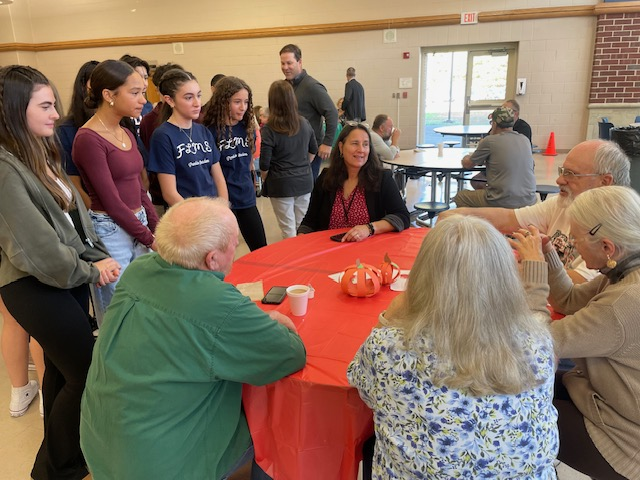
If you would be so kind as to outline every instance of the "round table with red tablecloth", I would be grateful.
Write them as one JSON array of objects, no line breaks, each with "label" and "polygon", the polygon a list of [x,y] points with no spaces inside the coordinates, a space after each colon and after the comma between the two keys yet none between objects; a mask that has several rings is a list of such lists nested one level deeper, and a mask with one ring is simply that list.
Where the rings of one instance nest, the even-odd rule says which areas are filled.
[{"label": "round table with red tablecloth", "polygon": [[347,366],[378,320],[378,316],[398,293],[385,286],[373,297],[357,298],[346,295],[329,275],[340,272],[358,260],[377,267],[383,262],[385,253],[404,270],[410,270],[428,229],[411,228],[404,231],[377,235],[356,243],[337,243],[328,238],[342,230],[316,232],[281,241],[255,251],[237,260],[226,280],[234,284],[262,281],[265,293],[271,286],[287,286],[295,284],[311,284],[316,293],[309,303],[307,314],[301,317],[292,317],[288,300],[277,306],[258,304],[266,311],[275,309],[292,318],[304,343],[307,353],[307,364],[303,369],[275,383],[260,387],[244,386],[243,402],[255,448],[257,463],[276,480],[351,480],[356,478],[363,442],[373,434],[372,412],[360,399],[357,390],[348,384],[346,376]]}]

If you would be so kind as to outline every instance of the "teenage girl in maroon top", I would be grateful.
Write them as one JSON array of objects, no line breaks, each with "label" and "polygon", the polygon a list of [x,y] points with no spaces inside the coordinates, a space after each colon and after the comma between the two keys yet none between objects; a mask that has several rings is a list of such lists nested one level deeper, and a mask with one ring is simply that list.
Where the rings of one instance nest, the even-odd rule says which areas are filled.
[{"label": "teenage girl in maroon top", "polygon": [[[143,161],[132,133],[119,125],[124,117],[138,117],[146,101],[144,83],[141,75],[123,61],[107,60],[98,65],[91,74],[89,95],[86,101],[88,107],[97,109],[95,114],[76,134],[71,157],[79,170],[91,201],[90,215],[95,229],[114,259],[120,263],[122,270],[137,257],[155,248],[153,232],[159,219],[141,182]],[[98,320],[109,304],[115,288],[115,282],[96,291]]]}]

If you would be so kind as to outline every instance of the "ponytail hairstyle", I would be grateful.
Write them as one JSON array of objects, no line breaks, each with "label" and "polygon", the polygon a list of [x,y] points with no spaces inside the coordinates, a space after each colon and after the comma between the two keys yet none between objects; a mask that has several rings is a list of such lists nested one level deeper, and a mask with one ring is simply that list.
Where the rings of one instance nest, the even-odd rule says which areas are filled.
[{"label": "ponytail hairstyle", "polygon": [[[104,101],[102,92],[106,89],[114,91],[126,83],[128,77],[132,74],[137,73],[132,66],[122,61],[116,60],[105,60],[96,66],[90,77],[90,87],[85,102],[86,107],[94,110],[100,107]],[[137,139],[137,134],[133,120],[129,117],[123,117],[119,122],[122,127],[128,129]]]},{"label": "ponytail hairstyle", "polygon": [[173,63],[166,63],[155,67],[155,68],[151,77],[153,83],[159,91],[158,86],[163,76],[167,71],[175,69],[184,70],[184,69],[181,65]]},{"label": "ponytail hairstyle", "polygon": [[[174,68],[167,71],[163,74],[157,86],[162,96],[168,96],[175,101],[175,96],[178,90],[186,83],[193,80],[197,80],[192,73],[181,69]],[[168,120],[174,109],[165,101],[163,101],[158,120],[160,124]]]},{"label": "ponytail hairstyle", "polygon": [[84,104],[91,109],[97,109],[104,101],[102,92],[106,89],[114,91],[126,83],[127,79],[131,74],[136,73],[133,67],[124,62],[116,60],[105,60],[97,65],[91,74],[90,79],[90,87]]},{"label": "ponytail hairstyle", "polygon": [[248,93],[248,107],[240,123],[244,124],[247,134],[247,141],[250,149],[253,153],[255,144],[255,123],[253,120],[253,113],[252,92],[249,86],[242,80],[236,77],[228,76],[221,79],[216,85],[209,107],[205,113],[203,124],[208,127],[213,126],[216,130],[217,141],[230,137],[232,129],[227,123],[230,113],[230,105],[231,97],[244,88]]},{"label": "ponytail hairstyle", "polygon": [[46,86],[53,87],[45,76],[40,72],[32,67],[15,65],[0,68],[0,146],[10,153],[30,170],[49,192],[57,203],[63,210],[68,211],[74,204],[73,199],[69,200],[62,188],[47,174],[47,167],[71,190],[70,186],[62,172],[60,152],[55,136],[47,137],[36,137],[29,128],[26,114],[27,108],[34,92]]},{"label": "ponytail hairstyle", "polygon": [[[184,70],[184,69],[181,65],[169,62],[165,64],[159,65],[154,69],[151,77],[151,81],[158,91],[160,93],[159,87],[158,86],[161,80],[163,75],[168,71],[173,69],[177,69]],[[158,116],[155,121],[155,127],[157,128],[164,121],[160,121],[160,116]],[[164,102],[161,98],[160,103]]]}]

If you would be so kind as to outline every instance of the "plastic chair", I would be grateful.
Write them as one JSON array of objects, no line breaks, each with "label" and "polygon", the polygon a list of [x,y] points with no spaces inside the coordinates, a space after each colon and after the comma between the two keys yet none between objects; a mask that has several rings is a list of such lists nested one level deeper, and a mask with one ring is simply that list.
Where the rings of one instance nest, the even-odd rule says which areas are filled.
[{"label": "plastic chair", "polygon": [[610,130],[615,127],[612,123],[608,122],[600,122],[598,123],[599,131],[599,139],[606,140],[610,140]]}]

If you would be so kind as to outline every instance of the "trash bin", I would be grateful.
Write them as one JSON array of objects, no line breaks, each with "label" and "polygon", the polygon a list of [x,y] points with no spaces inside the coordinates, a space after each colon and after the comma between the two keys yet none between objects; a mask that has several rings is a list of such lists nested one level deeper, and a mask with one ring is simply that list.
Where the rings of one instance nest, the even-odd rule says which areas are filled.
[{"label": "trash bin", "polygon": [[622,149],[629,156],[631,164],[630,174],[631,182],[631,186],[638,192],[640,192],[640,128],[636,127],[615,127],[610,130],[611,134],[611,140],[617,143]]}]

